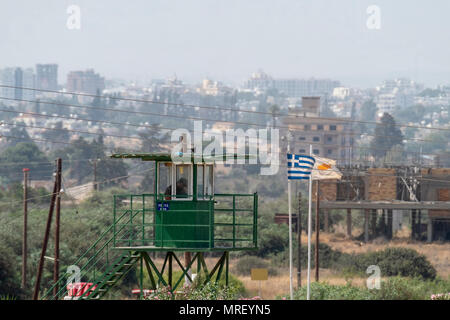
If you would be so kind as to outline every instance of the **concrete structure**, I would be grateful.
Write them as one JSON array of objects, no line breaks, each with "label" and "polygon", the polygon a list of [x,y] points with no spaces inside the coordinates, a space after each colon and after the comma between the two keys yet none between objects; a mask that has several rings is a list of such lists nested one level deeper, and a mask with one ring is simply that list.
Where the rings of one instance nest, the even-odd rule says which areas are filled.
[{"label": "concrete structure", "polygon": [[85,71],[73,71],[68,74],[67,79],[67,83],[66,87],[68,92],[78,92],[90,94],[96,94],[97,92],[101,93],[105,88],[105,82],[104,78],[99,75],[100,74],[95,73],[93,69],[89,69]]},{"label": "concrete structure", "polygon": [[337,160],[341,164],[346,164],[351,163],[353,155],[352,147],[354,142],[351,125],[347,122],[342,121],[342,118],[337,119],[327,118],[320,118],[320,97],[302,97],[302,107],[293,109],[289,112],[289,116],[283,118],[283,122],[284,126],[288,126],[293,136],[291,143],[291,150],[296,153],[309,154],[309,145],[313,145],[313,154]]},{"label": "concrete structure", "polygon": [[[362,210],[365,216],[364,221],[364,237],[366,242],[381,235],[391,239],[395,231],[405,225],[404,217],[408,215],[411,228],[411,239],[425,241],[450,241],[450,168],[431,168],[423,169],[415,167],[370,168],[354,167],[339,167],[343,174],[343,178],[339,181],[323,181],[320,185],[320,206],[323,210],[344,209],[349,213],[353,210]],[[349,222],[351,228],[351,218]]]},{"label": "concrete structure", "polygon": [[51,90],[58,90],[58,64],[36,64],[36,85],[38,89]]}]

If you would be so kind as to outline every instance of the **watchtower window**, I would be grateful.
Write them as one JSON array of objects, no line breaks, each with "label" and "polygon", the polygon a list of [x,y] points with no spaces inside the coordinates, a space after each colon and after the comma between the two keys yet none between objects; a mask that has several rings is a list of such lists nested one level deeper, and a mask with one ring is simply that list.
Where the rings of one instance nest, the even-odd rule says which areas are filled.
[{"label": "watchtower window", "polygon": [[213,195],[213,165],[210,165],[202,164],[197,166],[197,192],[198,198],[205,198],[205,196],[208,196]]},{"label": "watchtower window", "polygon": [[173,194],[178,198],[186,198],[190,195],[192,195],[192,175],[191,171],[192,169],[192,165],[183,164],[181,165],[176,165],[175,184],[175,190],[172,190]]},{"label": "watchtower window", "polygon": [[205,165],[205,194],[208,195],[213,195],[213,165]]},{"label": "watchtower window", "polygon": [[172,195],[171,186],[171,181],[172,165],[169,163],[159,163],[158,182],[158,192],[159,194]]},{"label": "watchtower window", "polygon": [[198,165],[197,168],[197,192],[198,198],[203,198],[204,194],[204,165]]}]

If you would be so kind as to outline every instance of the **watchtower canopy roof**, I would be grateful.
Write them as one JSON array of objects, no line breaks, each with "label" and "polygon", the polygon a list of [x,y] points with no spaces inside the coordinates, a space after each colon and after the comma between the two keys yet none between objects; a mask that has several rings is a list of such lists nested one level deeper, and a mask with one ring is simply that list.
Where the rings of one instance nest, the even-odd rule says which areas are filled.
[{"label": "watchtower canopy roof", "polygon": [[[113,154],[110,156],[111,158],[126,159],[140,159],[143,161],[156,161],[173,162],[172,155],[169,153],[119,153],[117,154]],[[209,155],[207,156],[199,154],[191,154],[191,163],[201,163],[203,162],[208,163],[212,163],[216,161],[224,161],[228,159],[251,159],[255,157],[251,155],[240,155],[235,153],[233,154],[229,154]],[[177,160],[180,161],[183,155],[181,152]]]}]

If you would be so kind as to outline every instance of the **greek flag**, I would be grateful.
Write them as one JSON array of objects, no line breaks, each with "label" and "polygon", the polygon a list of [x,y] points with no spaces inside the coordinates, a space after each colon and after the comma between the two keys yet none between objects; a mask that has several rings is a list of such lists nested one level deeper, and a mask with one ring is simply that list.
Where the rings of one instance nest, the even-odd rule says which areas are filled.
[{"label": "greek flag", "polygon": [[309,180],[315,163],[315,158],[311,156],[303,155],[287,154],[288,168],[288,180]]}]

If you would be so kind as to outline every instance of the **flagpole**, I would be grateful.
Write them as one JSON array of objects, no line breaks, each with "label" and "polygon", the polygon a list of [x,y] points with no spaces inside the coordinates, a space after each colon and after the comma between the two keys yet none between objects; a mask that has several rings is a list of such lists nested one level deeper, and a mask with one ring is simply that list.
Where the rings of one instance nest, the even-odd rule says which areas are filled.
[{"label": "flagpole", "polygon": [[[307,278],[307,300],[310,300],[310,280],[311,260],[311,221],[312,201],[311,197],[312,193],[312,173],[311,173],[309,181],[309,196],[308,217],[308,257]],[[312,145],[310,145],[310,156],[312,156]]]},{"label": "flagpole", "polygon": [[[291,179],[288,179],[288,206],[289,220],[288,224],[289,228],[289,270],[290,278],[289,276],[290,282],[290,299],[293,300],[293,259],[292,238],[292,224],[291,193]],[[290,152],[290,133],[288,136],[288,141],[287,150],[289,154]]]}]

